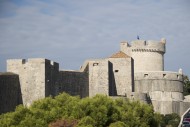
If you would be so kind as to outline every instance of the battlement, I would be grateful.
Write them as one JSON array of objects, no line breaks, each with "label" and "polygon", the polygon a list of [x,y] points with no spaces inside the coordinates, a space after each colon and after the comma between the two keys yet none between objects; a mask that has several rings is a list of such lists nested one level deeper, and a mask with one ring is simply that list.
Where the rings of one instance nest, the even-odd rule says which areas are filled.
[{"label": "battlement", "polygon": [[7,60],[7,64],[8,66],[13,65],[20,65],[35,64],[45,64],[43,63],[54,66],[59,66],[59,64],[53,61],[47,59],[41,58],[31,58],[29,59],[11,59]]},{"label": "battlement", "polygon": [[161,40],[161,41],[150,40],[144,41],[146,40],[136,40],[131,42],[131,46],[128,42],[121,42],[121,51],[130,49],[133,52],[160,52],[165,53],[165,47],[166,41],[163,37]]},{"label": "battlement", "polygon": [[152,71],[147,72],[139,72],[135,73],[135,80],[145,80],[143,79],[148,80],[146,79],[155,80],[153,79],[160,80],[164,80],[162,79],[167,80],[174,80],[183,81],[183,75],[179,73],[175,72],[161,71]]}]

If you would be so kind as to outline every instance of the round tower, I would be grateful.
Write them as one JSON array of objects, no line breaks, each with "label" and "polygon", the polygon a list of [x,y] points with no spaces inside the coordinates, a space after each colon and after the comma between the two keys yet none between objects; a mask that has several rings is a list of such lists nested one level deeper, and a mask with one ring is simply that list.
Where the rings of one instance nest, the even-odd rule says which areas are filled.
[{"label": "round tower", "polygon": [[160,40],[162,41],[147,40],[149,41],[141,40],[136,40],[131,42],[131,45],[126,44],[122,42],[121,47],[121,51],[125,52],[126,53],[132,57],[134,61],[134,70],[135,72],[148,71],[164,71],[164,59],[165,47],[166,41],[164,38]]}]

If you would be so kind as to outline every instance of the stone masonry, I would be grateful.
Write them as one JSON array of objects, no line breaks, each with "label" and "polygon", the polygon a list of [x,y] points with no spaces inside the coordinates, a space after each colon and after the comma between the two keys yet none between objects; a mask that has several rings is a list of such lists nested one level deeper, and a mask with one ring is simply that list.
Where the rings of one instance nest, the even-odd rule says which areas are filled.
[{"label": "stone masonry", "polygon": [[22,100],[20,88],[19,77],[17,74],[11,73],[0,73],[0,113],[5,113],[10,111],[14,111],[16,105],[22,104]]},{"label": "stone masonry", "polygon": [[[178,72],[172,72],[164,71],[164,57],[166,41],[164,38],[159,41],[147,40],[149,41],[141,40],[137,40],[133,41],[129,44],[128,42],[121,42],[120,47],[120,51],[110,56],[109,58],[101,59],[86,60],[78,71],[68,70],[60,70],[58,63],[42,58],[35,58],[26,60],[24,59],[13,59],[7,60],[7,72],[11,74],[5,78],[2,74],[0,77],[1,95],[5,95],[1,99],[0,114],[8,111],[12,111],[15,106],[21,103],[29,107],[33,101],[50,96],[55,96],[62,92],[66,92],[72,95],[78,95],[81,97],[91,97],[97,94],[102,94],[116,98],[121,97],[133,99],[152,104],[156,112],[160,112],[162,114],[169,114],[174,112],[182,115],[190,106],[190,99],[183,99],[188,97],[183,97],[183,76],[181,68]],[[6,99],[17,100],[17,101],[7,103]]]}]

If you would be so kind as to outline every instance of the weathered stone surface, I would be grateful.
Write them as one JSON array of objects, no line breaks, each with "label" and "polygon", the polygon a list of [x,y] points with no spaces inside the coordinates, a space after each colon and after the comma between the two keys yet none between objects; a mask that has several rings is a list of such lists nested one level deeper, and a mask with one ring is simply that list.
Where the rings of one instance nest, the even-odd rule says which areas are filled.
[{"label": "weathered stone surface", "polygon": [[14,109],[15,109],[17,105],[22,104],[21,90],[19,80],[19,76],[17,74],[11,73],[0,73],[0,114],[3,113],[9,112],[10,111],[14,111]]},{"label": "weathered stone surface", "polygon": [[[19,83],[22,95],[23,104],[28,106],[34,101],[51,95],[54,96],[62,92],[66,92],[72,95],[80,95],[80,97],[94,96],[97,94],[102,94],[110,96],[114,98],[120,97],[133,99],[142,101],[143,102],[152,102],[154,109],[162,114],[174,113],[182,114],[190,105],[190,97],[183,97],[183,78],[182,69],[179,70],[179,73],[173,72],[168,72],[164,71],[164,58],[166,39],[161,39],[161,41],[157,41],[149,40],[150,41],[138,40],[132,41],[131,44],[124,42],[121,43],[121,51],[114,54],[109,58],[92,60],[86,60],[79,71],[63,70],[64,71],[59,70],[59,64],[50,60],[38,58],[39,59],[13,59],[7,61],[7,71],[17,74],[17,78],[13,79],[11,74],[3,74],[8,76],[9,81],[0,75],[0,84],[5,91],[11,91],[11,95],[18,96],[20,95],[14,92],[13,86],[17,87]],[[6,99],[1,98],[2,105],[6,106]],[[8,105],[17,105],[14,101]],[[16,81],[16,86],[12,83]],[[4,97],[8,96],[6,92]],[[12,108],[7,108],[5,111]]]},{"label": "weathered stone surface", "polygon": [[21,87],[22,98],[23,100],[23,104],[29,106],[32,102],[41,98],[43,98],[50,95],[54,95],[55,91],[56,79],[58,72],[59,68],[58,64],[50,61],[46,59],[38,58],[34,59],[28,59],[28,61],[24,59],[19,59],[7,60],[7,71],[9,72],[13,72],[19,75],[19,79]]},{"label": "weathered stone surface", "polygon": [[95,61],[89,61],[89,95],[90,97],[96,95],[96,94],[100,94],[109,95],[109,73],[108,64],[108,60],[97,60]]},{"label": "weathered stone surface", "polygon": [[[126,57],[128,58],[109,58],[109,72],[110,70],[109,77],[110,82],[109,84],[111,88],[110,91],[110,95],[115,96],[119,95],[121,96],[125,96],[127,93],[132,92],[133,86],[133,81],[132,83],[133,75],[132,61],[130,57]],[[115,91],[114,89],[115,87]]]},{"label": "weathered stone surface", "polygon": [[89,83],[87,74],[86,72],[72,71],[68,71],[64,70],[66,71],[60,71],[59,74],[59,78],[58,93],[65,92],[69,93],[71,95],[81,95],[79,96],[83,97],[89,96],[89,90],[88,83]]},{"label": "weathered stone surface", "polygon": [[164,69],[164,58],[163,56],[165,52],[165,43],[164,43],[161,41],[156,41],[150,40],[146,41],[142,40],[136,40],[131,42],[131,45],[130,45],[126,42],[122,42],[120,46],[121,47],[121,51],[132,57],[134,60],[134,70],[135,72],[144,71],[163,71]]}]

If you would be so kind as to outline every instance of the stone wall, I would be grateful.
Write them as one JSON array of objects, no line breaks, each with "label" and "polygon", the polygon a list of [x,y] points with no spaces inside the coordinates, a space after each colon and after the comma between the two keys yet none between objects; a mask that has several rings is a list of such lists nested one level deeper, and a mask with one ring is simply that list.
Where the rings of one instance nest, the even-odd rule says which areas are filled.
[{"label": "stone wall", "polygon": [[149,103],[149,101],[146,93],[139,93],[133,92],[129,92],[129,94],[128,92],[126,96],[109,96],[113,99],[122,99],[120,98],[125,99],[133,100],[138,101],[139,101],[143,103],[147,103],[145,104]]},{"label": "stone wall", "polygon": [[135,91],[137,92],[141,92],[148,93],[149,95],[155,111],[158,112],[160,112],[162,114],[169,114],[174,112],[180,114],[181,114],[181,111],[180,102],[183,102],[184,97],[183,94],[183,80],[182,75],[178,73],[172,72],[158,71],[160,72],[139,72],[135,73]]},{"label": "stone wall", "polygon": [[153,71],[151,72],[139,72],[135,73],[135,91],[138,92],[145,92],[158,91],[175,92],[183,93],[183,78],[181,74],[173,72],[169,72],[163,71],[153,72]]},{"label": "stone wall", "polygon": [[188,109],[190,108],[190,101],[186,102],[188,101],[183,101],[185,102],[181,102],[180,105],[180,115],[183,115],[187,110]]},{"label": "stone wall", "polygon": [[130,92],[131,94],[134,85],[133,84],[133,76],[132,61],[131,57],[127,58],[115,58],[101,59],[91,60],[85,61],[83,65],[80,70],[81,71],[60,71],[59,86],[58,91],[61,92],[65,91],[66,92],[72,95],[81,95],[81,97],[91,96],[95,96],[97,94],[102,94],[112,96],[125,96]]},{"label": "stone wall", "polygon": [[21,90],[19,81],[19,77],[18,75],[13,73],[8,73],[9,72],[5,73],[0,73],[0,114],[3,113],[9,112],[10,111],[14,111],[15,107],[20,104],[22,104]]},{"label": "stone wall", "polygon": [[122,42],[120,46],[122,51],[133,58],[134,60],[134,70],[135,72],[148,71],[163,71],[164,69],[164,62],[165,44],[165,40],[157,41],[150,40],[146,41],[142,40],[135,40],[137,41],[132,41],[130,46],[127,42]]},{"label": "stone wall", "polygon": [[[54,96],[62,92],[66,92],[72,95],[78,95],[81,97],[94,96],[97,94],[102,94],[114,97],[127,97],[131,99],[138,99],[144,102],[150,101],[153,105],[155,110],[162,114],[166,114],[175,112],[180,114],[186,110],[190,104],[190,100],[187,96],[184,102],[183,89],[183,81],[182,70],[178,73],[164,71],[164,57],[166,40],[161,38],[161,41],[156,41],[150,40],[146,41],[142,40],[136,40],[131,42],[131,46],[128,42],[121,42],[121,51],[112,55],[110,58],[93,60],[88,60],[84,62],[79,71],[68,71],[70,70],[59,71],[59,64],[55,62],[45,59],[13,59],[7,61],[7,71],[12,72],[19,75],[19,81],[20,85],[22,96],[23,104],[28,106],[34,101],[51,95]],[[9,85],[9,81],[4,79],[0,80],[4,90],[10,88],[6,86],[3,86],[6,81]],[[12,95],[16,96],[19,94],[12,91]],[[13,85],[11,80],[10,86],[11,92]],[[8,100],[3,100],[4,105]],[[13,105],[17,102],[13,102]]]},{"label": "stone wall", "polygon": [[58,72],[58,64],[56,63],[54,63],[46,59],[38,58],[34,58],[36,59],[27,59],[29,60],[21,59],[15,59],[7,60],[7,71],[9,72],[13,72],[19,75],[20,85],[21,85],[21,89],[23,100],[23,104],[29,106],[32,102],[41,98],[43,98],[50,95],[55,95],[53,94],[55,90],[53,86],[51,85],[54,85],[56,81],[56,79],[53,79],[57,76],[56,72]]},{"label": "stone wall", "polygon": [[111,58],[107,59],[109,60],[109,84],[110,90],[109,95],[114,96],[118,96],[116,95],[123,96],[127,96],[125,95],[129,92],[132,92],[133,84],[132,79],[133,75],[132,68],[132,62],[131,57],[127,58]]},{"label": "stone wall", "polygon": [[109,95],[109,75],[108,60],[91,60],[93,61],[89,61],[89,96],[91,97],[97,95],[95,94],[100,94]]},{"label": "stone wall", "polygon": [[89,88],[88,83],[89,85],[88,72],[88,64],[85,69],[84,68],[83,72],[79,71],[60,71],[59,74],[59,80],[58,89],[59,93],[64,92],[66,92],[70,94],[71,95],[75,95],[73,96],[79,95],[81,97],[85,97],[89,96]]},{"label": "stone wall", "polygon": [[55,62],[47,60],[45,60],[45,96],[49,96],[50,95],[54,96],[58,94],[58,92],[56,88],[58,86],[59,82],[58,83],[59,73],[59,64]]}]

